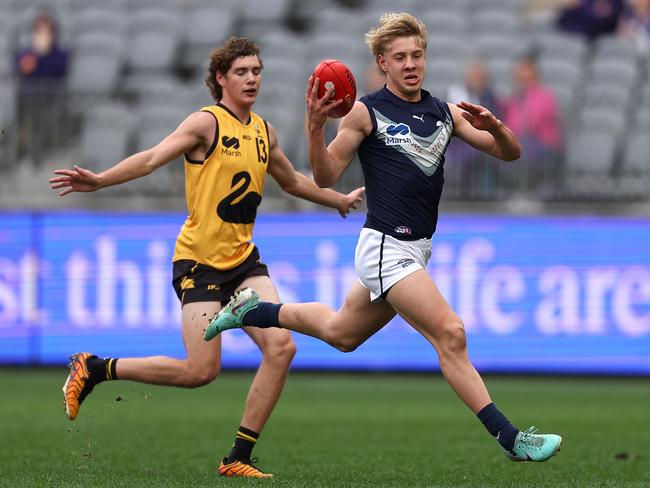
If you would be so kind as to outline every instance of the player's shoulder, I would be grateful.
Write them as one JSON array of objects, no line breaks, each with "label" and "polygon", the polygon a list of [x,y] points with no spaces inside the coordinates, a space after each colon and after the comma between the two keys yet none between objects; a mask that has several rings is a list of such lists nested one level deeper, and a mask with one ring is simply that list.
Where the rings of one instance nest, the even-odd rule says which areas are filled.
[{"label": "player's shoulder", "polygon": [[357,100],[348,114],[344,116],[341,122],[342,127],[361,131],[367,134],[369,130],[372,126],[372,122],[369,110],[370,110],[370,106],[366,104],[361,100]]},{"label": "player's shoulder", "polygon": [[189,114],[185,120],[186,122],[196,126],[206,126],[213,127],[217,121],[217,116],[212,112],[204,109],[200,109]]}]

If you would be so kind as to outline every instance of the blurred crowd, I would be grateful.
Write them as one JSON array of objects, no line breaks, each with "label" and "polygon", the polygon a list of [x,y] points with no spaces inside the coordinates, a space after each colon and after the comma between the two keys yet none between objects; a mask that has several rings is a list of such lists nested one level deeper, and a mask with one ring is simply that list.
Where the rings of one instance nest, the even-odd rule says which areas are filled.
[{"label": "blurred crowd", "polygon": [[[451,65],[450,71],[462,69],[460,76],[446,76],[447,58],[438,59],[438,45],[445,42],[438,25],[429,26],[431,67],[427,74],[432,93],[451,102],[466,100],[487,107],[512,128],[522,142],[525,171],[515,171],[492,162],[464,144],[454,140],[448,152],[448,196],[462,200],[501,199],[524,194],[540,199],[615,198],[620,192],[589,192],[596,182],[587,162],[578,162],[578,169],[568,166],[575,154],[585,154],[575,141],[583,137],[580,127],[613,132],[612,125],[602,126],[606,116],[599,115],[595,124],[587,116],[591,87],[583,86],[578,90],[557,81],[577,70],[570,83],[580,84],[587,66],[596,73],[598,63],[589,64],[590,54],[600,52],[615,39],[633,47],[634,72],[629,87],[634,96],[623,105],[623,126],[618,130],[610,164],[601,173],[608,177],[627,171],[622,162],[632,141],[628,136],[638,120],[644,121],[645,113],[635,108],[650,100],[650,0],[488,0],[497,8],[519,8],[517,15],[540,30],[542,39],[548,30],[557,35],[565,34],[579,53],[578,64],[567,58],[563,66],[550,55],[552,48],[530,41],[504,62],[479,48]],[[201,85],[202,70],[179,65],[171,66],[177,80],[182,80],[182,90],[161,86],[162,98],[128,98],[125,87],[151,95],[156,79],[148,73],[126,79],[106,97],[91,93],[81,98],[69,88],[78,45],[61,42],[63,26],[51,4],[31,10],[32,19],[5,44],[14,48],[11,78],[15,96],[0,94],[0,121],[7,127],[15,121],[16,132],[10,135],[5,129],[0,145],[0,172],[10,173],[19,164],[39,169],[55,154],[71,159],[96,154],[95,170],[121,156],[106,131],[93,139],[88,133],[98,116],[89,109],[105,104],[125,108],[123,127],[138,127],[126,122],[143,105],[136,105],[146,99],[146,106],[164,101],[171,106],[170,93],[192,102],[182,106],[186,113],[209,101],[206,89]],[[302,122],[302,94],[295,90],[296,102],[279,111],[274,92],[273,65],[288,60],[265,59],[267,43],[272,50],[274,31],[247,27],[240,33],[234,20],[229,34],[249,35],[259,41],[269,78],[268,95],[263,84],[258,111],[277,125],[281,136],[295,138]],[[320,2],[283,0],[286,10],[282,25],[288,36],[308,38]],[[359,96],[384,84],[370,57],[362,63],[352,66],[362,87]],[[377,19],[390,3],[376,0],[338,2],[329,0],[329,8],[374,14]],[[643,158],[643,146],[630,180],[650,178],[643,166],[650,166],[650,156]],[[291,157],[307,172],[304,143],[297,141]],[[180,187],[168,191],[183,193],[177,176],[157,183],[154,193],[166,192],[166,183]],[[452,8],[434,0],[424,19],[435,19],[436,8],[446,15]],[[586,169],[582,191],[574,191],[581,183],[567,185],[573,171],[577,174]],[[648,200],[646,189],[625,196],[638,200]],[[111,141],[106,155],[102,159],[99,143],[87,141]],[[354,187],[360,175],[352,170],[346,184]],[[422,10],[429,3],[409,0],[406,4]],[[470,0],[457,1],[469,9],[461,12],[461,17],[473,7]],[[200,67],[207,50],[205,46],[193,68]],[[332,120],[327,137],[333,137],[337,122]],[[357,38],[354,49],[363,48],[361,36]],[[125,145],[124,152],[142,148],[131,145]],[[466,36],[461,41],[470,45],[475,39]],[[585,102],[576,109],[578,93]],[[584,146],[603,152],[586,141]],[[169,118],[181,122],[176,113]],[[609,105],[604,109],[615,112]]]}]

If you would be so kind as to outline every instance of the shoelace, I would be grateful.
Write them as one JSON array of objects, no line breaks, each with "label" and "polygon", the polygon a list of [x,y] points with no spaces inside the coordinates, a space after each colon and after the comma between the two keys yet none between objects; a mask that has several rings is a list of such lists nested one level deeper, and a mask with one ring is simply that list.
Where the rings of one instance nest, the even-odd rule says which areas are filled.
[{"label": "shoelace", "polygon": [[544,441],[541,435],[536,434],[538,429],[534,426],[532,426],[523,432],[522,431],[519,441],[529,446],[536,447],[541,447]]},{"label": "shoelace", "polygon": [[259,460],[256,456],[255,458],[244,460],[245,459],[239,460],[242,463],[252,467],[253,468],[260,472],[262,472],[261,469],[260,469],[255,465]]}]

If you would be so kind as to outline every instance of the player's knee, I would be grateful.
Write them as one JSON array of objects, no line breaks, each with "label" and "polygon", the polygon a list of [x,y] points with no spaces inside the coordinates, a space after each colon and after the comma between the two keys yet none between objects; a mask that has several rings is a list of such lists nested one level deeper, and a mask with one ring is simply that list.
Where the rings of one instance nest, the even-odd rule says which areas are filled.
[{"label": "player's knee", "polygon": [[466,336],[464,326],[460,320],[451,320],[445,324],[439,341],[444,352],[453,354],[465,352],[466,348]]},{"label": "player's knee", "polygon": [[289,335],[286,339],[280,340],[276,340],[269,344],[264,349],[263,354],[273,361],[289,365],[296,353],[297,347]]},{"label": "player's knee", "polygon": [[220,373],[220,369],[217,365],[212,367],[203,369],[197,368],[189,370],[185,376],[183,385],[187,388],[196,388],[207,385],[216,379]]},{"label": "player's knee", "polygon": [[352,352],[358,348],[362,342],[356,338],[352,337],[333,337],[330,341],[331,345],[340,351],[346,353]]}]

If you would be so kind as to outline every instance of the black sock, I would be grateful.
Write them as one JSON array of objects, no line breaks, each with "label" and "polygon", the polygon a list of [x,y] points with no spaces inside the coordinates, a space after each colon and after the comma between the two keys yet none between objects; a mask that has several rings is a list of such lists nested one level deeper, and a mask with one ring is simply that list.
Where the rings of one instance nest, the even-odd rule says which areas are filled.
[{"label": "black sock", "polygon": [[510,452],[514,447],[515,439],[519,431],[516,427],[513,426],[510,422],[497,408],[494,403],[490,403],[479,412],[477,416],[481,421],[492,436],[496,437],[501,446]]},{"label": "black sock", "polygon": [[266,302],[260,302],[256,307],[248,311],[243,315],[242,320],[243,325],[248,326],[253,326],[262,328],[275,327],[280,327],[279,322],[279,312],[282,304],[278,304]]},{"label": "black sock", "polygon": [[227,459],[230,462],[237,460],[250,461],[252,449],[255,445],[258,438],[259,438],[259,434],[240,425],[236,437],[230,453]]},{"label": "black sock", "polygon": [[96,384],[100,383],[107,380],[114,380],[118,379],[116,373],[116,365],[119,358],[100,358],[96,356],[90,356],[87,360],[87,364],[89,371],[91,380]]}]

